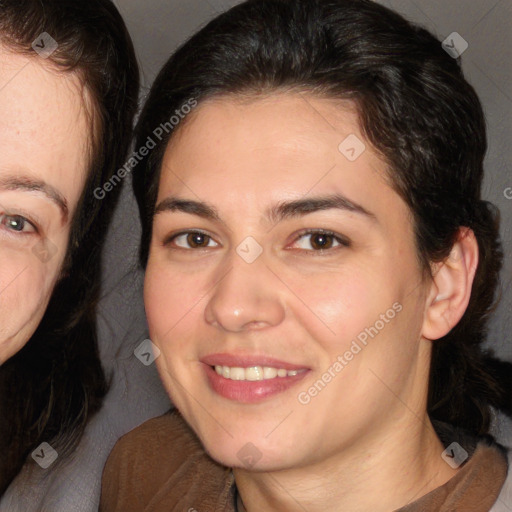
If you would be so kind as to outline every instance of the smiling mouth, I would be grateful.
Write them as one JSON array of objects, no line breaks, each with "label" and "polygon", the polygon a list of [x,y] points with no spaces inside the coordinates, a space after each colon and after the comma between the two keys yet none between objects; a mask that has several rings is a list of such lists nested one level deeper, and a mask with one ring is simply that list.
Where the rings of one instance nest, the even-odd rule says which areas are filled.
[{"label": "smiling mouth", "polygon": [[202,362],[209,387],[217,394],[232,401],[247,404],[260,403],[286,391],[296,385],[306,377],[311,370],[303,366],[290,363],[261,355],[245,356],[230,354],[217,354],[203,357]]},{"label": "smiling mouth", "polygon": [[291,370],[280,368],[265,366],[233,367],[218,365],[212,366],[216,373],[224,378],[236,381],[259,381],[276,379],[277,378],[292,377],[307,371],[307,369]]}]

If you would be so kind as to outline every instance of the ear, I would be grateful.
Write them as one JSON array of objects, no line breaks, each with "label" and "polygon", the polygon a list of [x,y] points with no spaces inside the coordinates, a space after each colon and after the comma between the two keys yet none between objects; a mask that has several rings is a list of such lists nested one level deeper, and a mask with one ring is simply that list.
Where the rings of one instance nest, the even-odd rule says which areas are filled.
[{"label": "ear", "polygon": [[427,298],[422,333],[423,337],[430,340],[435,340],[444,336],[459,322],[467,308],[470,299],[472,286],[478,263],[478,245],[475,235],[471,229],[463,227],[459,229],[456,241],[448,258],[442,262],[434,265],[433,276]]}]

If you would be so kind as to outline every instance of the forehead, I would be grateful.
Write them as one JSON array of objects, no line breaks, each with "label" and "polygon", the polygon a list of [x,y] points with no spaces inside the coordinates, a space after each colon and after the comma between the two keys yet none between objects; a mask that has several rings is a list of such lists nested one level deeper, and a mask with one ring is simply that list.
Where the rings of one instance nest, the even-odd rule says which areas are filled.
[{"label": "forehead", "polygon": [[228,145],[233,152],[238,149],[245,152],[267,152],[278,149],[284,156],[301,158],[296,152],[309,153],[311,149],[328,151],[335,155],[338,148],[336,142],[340,137],[349,133],[359,133],[358,118],[355,107],[352,103],[316,97],[310,94],[295,92],[276,92],[263,95],[245,96],[241,97],[234,95],[215,97],[202,102],[192,111],[171,141],[168,148],[170,153],[177,145],[183,157],[187,144],[198,144],[197,135],[202,136],[201,148],[214,149],[224,152]]},{"label": "forehead", "polygon": [[388,185],[387,165],[364,139],[359,127],[359,120],[354,106],[350,103],[331,100],[300,93],[278,93],[264,97],[242,101],[232,97],[220,97],[200,104],[177,132],[166,150],[163,161],[159,196],[178,191],[201,194],[215,187],[219,201],[229,193],[242,194],[245,198],[258,196],[265,198],[286,194],[293,196],[340,187],[359,194],[361,188],[384,187],[393,192]]},{"label": "forehead", "polygon": [[3,114],[0,118],[0,173],[17,172],[16,169],[26,169],[32,177],[43,180],[59,188],[70,201],[77,199],[79,192],[77,184],[82,184],[85,180],[90,142],[91,125],[89,113],[85,106],[87,96],[77,74],[58,71],[48,62],[37,56],[26,56],[17,54],[0,47],[0,110]]}]

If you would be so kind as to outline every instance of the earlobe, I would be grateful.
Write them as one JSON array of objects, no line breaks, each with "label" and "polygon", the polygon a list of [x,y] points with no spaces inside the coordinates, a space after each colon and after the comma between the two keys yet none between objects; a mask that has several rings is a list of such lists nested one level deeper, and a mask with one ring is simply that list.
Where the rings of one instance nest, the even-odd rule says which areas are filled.
[{"label": "earlobe", "polygon": [[424,338],[431,340],[439,339],[444,336],[459,322],[467,308],[470,299],[472,286],[478,263],[478,243],[472,230],[468,228],[459,228],[457,239],[448,258],[436,265],[434,270],[430,288],[426,301],[426,305],[422,334]]}]

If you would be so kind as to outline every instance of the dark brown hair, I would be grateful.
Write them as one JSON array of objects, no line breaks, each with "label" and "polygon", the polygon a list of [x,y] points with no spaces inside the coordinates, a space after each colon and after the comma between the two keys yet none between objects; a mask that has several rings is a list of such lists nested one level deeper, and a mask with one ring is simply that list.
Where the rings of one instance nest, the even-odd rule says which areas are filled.
[{"label": "dark brown hair", "polygon": [[41,33],[47,32],[59,46],[47,60],[48,64],[60,72],[77,74],[92,100],[92,105],[87,105],[91,123],[89,175],[72,222],[67,253],[62,272],[42,321],[25,347],[0,367],[0,494],[4,491],[23,464],[31,450],[44,441],[49,442],[59,453],[59,459],[77,443],[89,418],[98,410],[108,387],[98,355],[96,327],[96,305],[99,296],[102,246],[121,187],[116,187],[103,202],[95,198],[94,190],[104,184],[124,162],[131,139],[133,118],[137,107],[139,84],[139,73],[132,43],[120,14],[110,0],[0,0],[0,44],[9,50],[38,58],[31,45]]},{"label": "dark brown hair", "polygon": [[[431,262],[439,262],[448,257],[460,227],[472,228],[478,241],[480,260],[468,308],[458,325],[443,338],[433,343],[428,409],[431,418],[463,427],[476,434],[489,432],[493,407],[512,413],[512,365],[495,359],[490,352],[483,349],[488,318],[492,310],[502,262],[498,211],[481,197],[484,158],[486,151],[486,127],[481,104],[474,90],[464,77],[458,60],[452,58],[430,32],[409,22],[394,12],[370,0],[249,0],[220,15],[186,42],[167,62],[153,85],[137,126],[137,141],[142,145],[155,128],[191,97],[200,102],[215,96],[267,93],[278,90],[306,91],[329,98],[351,100],[356,105],[363,134],[388,163],[392,185],[408,205],[414,218],[417,252],[426,276],[431,275]],[[147,263],[153,216],[163,154],[175,130],[162,136],[157,146],[136,169],[133,182],[143,226],[140,258],[143,265]]]}]

